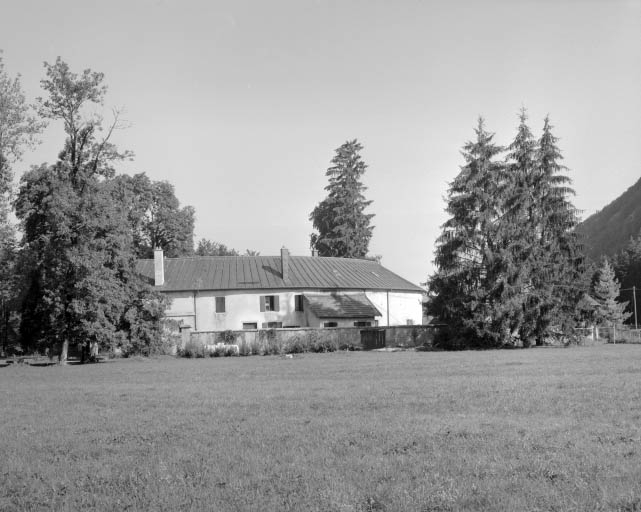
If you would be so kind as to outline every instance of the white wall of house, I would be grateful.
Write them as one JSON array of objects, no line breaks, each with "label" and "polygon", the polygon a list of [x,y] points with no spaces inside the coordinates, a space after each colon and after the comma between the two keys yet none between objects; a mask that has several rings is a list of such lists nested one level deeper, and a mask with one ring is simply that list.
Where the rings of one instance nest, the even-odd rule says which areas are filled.
[{"label": "white wall of house", "polygon": [[193,292],[189,291],[183,292],[162,292],[171,300],[170,305],[166,312],[167,318],[174,320],[182,325],[194,328],[195,314],[195,304]]},{"label": "white wall of house", "polygon": [[374,291],[365,291],[368,298],[381,313],[379,320],[379,326],[407,325],[410,323],[414,325],[418,325],[422,324],[422,293],[418,292]]},{"label": "white wall of house", "polygon": [[[171,304],[167,311],[167,317],[179,321],[197,331],[220,331],[228,329],[239,330],[243,328],[243,324],[256,324],[257,328],[261,328],[265,322],[280,322],[283,326],[322,327],[325,322],[336,322],[339,327],[352,327],[357,319],[319,319],[311,311],[295,312],[295,296],[305,293],[319,293],[319,290],[297,290],[293,291],[273,290],[236,290],[214,291],[164,292],[171,300]],[[421,293],[368,291],[365,294],[383,315],[372,319],[372,325],[387,325],[389,303],[389,325],[407,325],[409,319],[418,326],[422,320]],[[260,311],[260,298],[267,295],[278,296],[279,311]],[[225,312],[216,312],[216,297],[225,297]]]}]

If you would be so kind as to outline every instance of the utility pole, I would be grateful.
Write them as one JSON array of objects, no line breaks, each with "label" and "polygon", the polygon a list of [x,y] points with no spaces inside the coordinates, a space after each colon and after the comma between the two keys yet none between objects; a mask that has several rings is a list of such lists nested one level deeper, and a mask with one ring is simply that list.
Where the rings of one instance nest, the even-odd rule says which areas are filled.
[{"label": "utility pole", "polygon": [[635,326],[635,330],[639,329],[638,328],[637,317],[636,295],[636,287],[634,284],[632,288],[633,292],[633,300],[634,312]]}]

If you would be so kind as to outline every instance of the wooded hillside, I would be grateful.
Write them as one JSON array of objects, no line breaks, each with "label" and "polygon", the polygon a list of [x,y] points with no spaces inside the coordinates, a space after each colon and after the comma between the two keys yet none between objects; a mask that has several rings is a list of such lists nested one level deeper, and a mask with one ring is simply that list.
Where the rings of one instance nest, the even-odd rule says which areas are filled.
[{"label": "wooded hillside", "polygon": [[575,229],[584,236],[584,249],[586,256],[596,262],[603,255],[611,257],[625,248],[631,237],[637,237],[641,229],[641,178],[619,197],[606,206],[600,211],[590,216]]}]

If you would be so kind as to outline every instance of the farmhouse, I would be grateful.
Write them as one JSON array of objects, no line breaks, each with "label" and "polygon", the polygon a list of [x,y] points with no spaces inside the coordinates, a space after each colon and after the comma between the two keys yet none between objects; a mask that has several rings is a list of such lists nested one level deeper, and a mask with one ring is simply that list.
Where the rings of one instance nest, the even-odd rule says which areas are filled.
[{"label": "farmhouse", "polygon": [[138,260],[137,271],[172,300],[166,316],[195,331],[211,331],[297,327],[326,327],[407,325],[422,324],[422,289],[388,270],[375,261],[343,258],[308,256],[293,256],[283,247],[280,256],[227,256],[164,258],[162,250],[156,250],[153,260]]}]

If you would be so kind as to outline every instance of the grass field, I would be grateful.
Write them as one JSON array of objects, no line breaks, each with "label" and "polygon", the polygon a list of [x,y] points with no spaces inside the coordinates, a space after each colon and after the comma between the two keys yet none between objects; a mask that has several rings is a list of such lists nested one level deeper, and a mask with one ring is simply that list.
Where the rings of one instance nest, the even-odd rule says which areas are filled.
[{"label": "grass field", "polygon": [[430,352],[306,354],[290,359],[275,356],[189,360],[168,358],[124,360],[85,366],[0,368],[0,510],[128,510],[299,511],[608,510],[641,511],[641,346],[613,345],[565,349],[542,348],[523,350],[448,353]]}]

